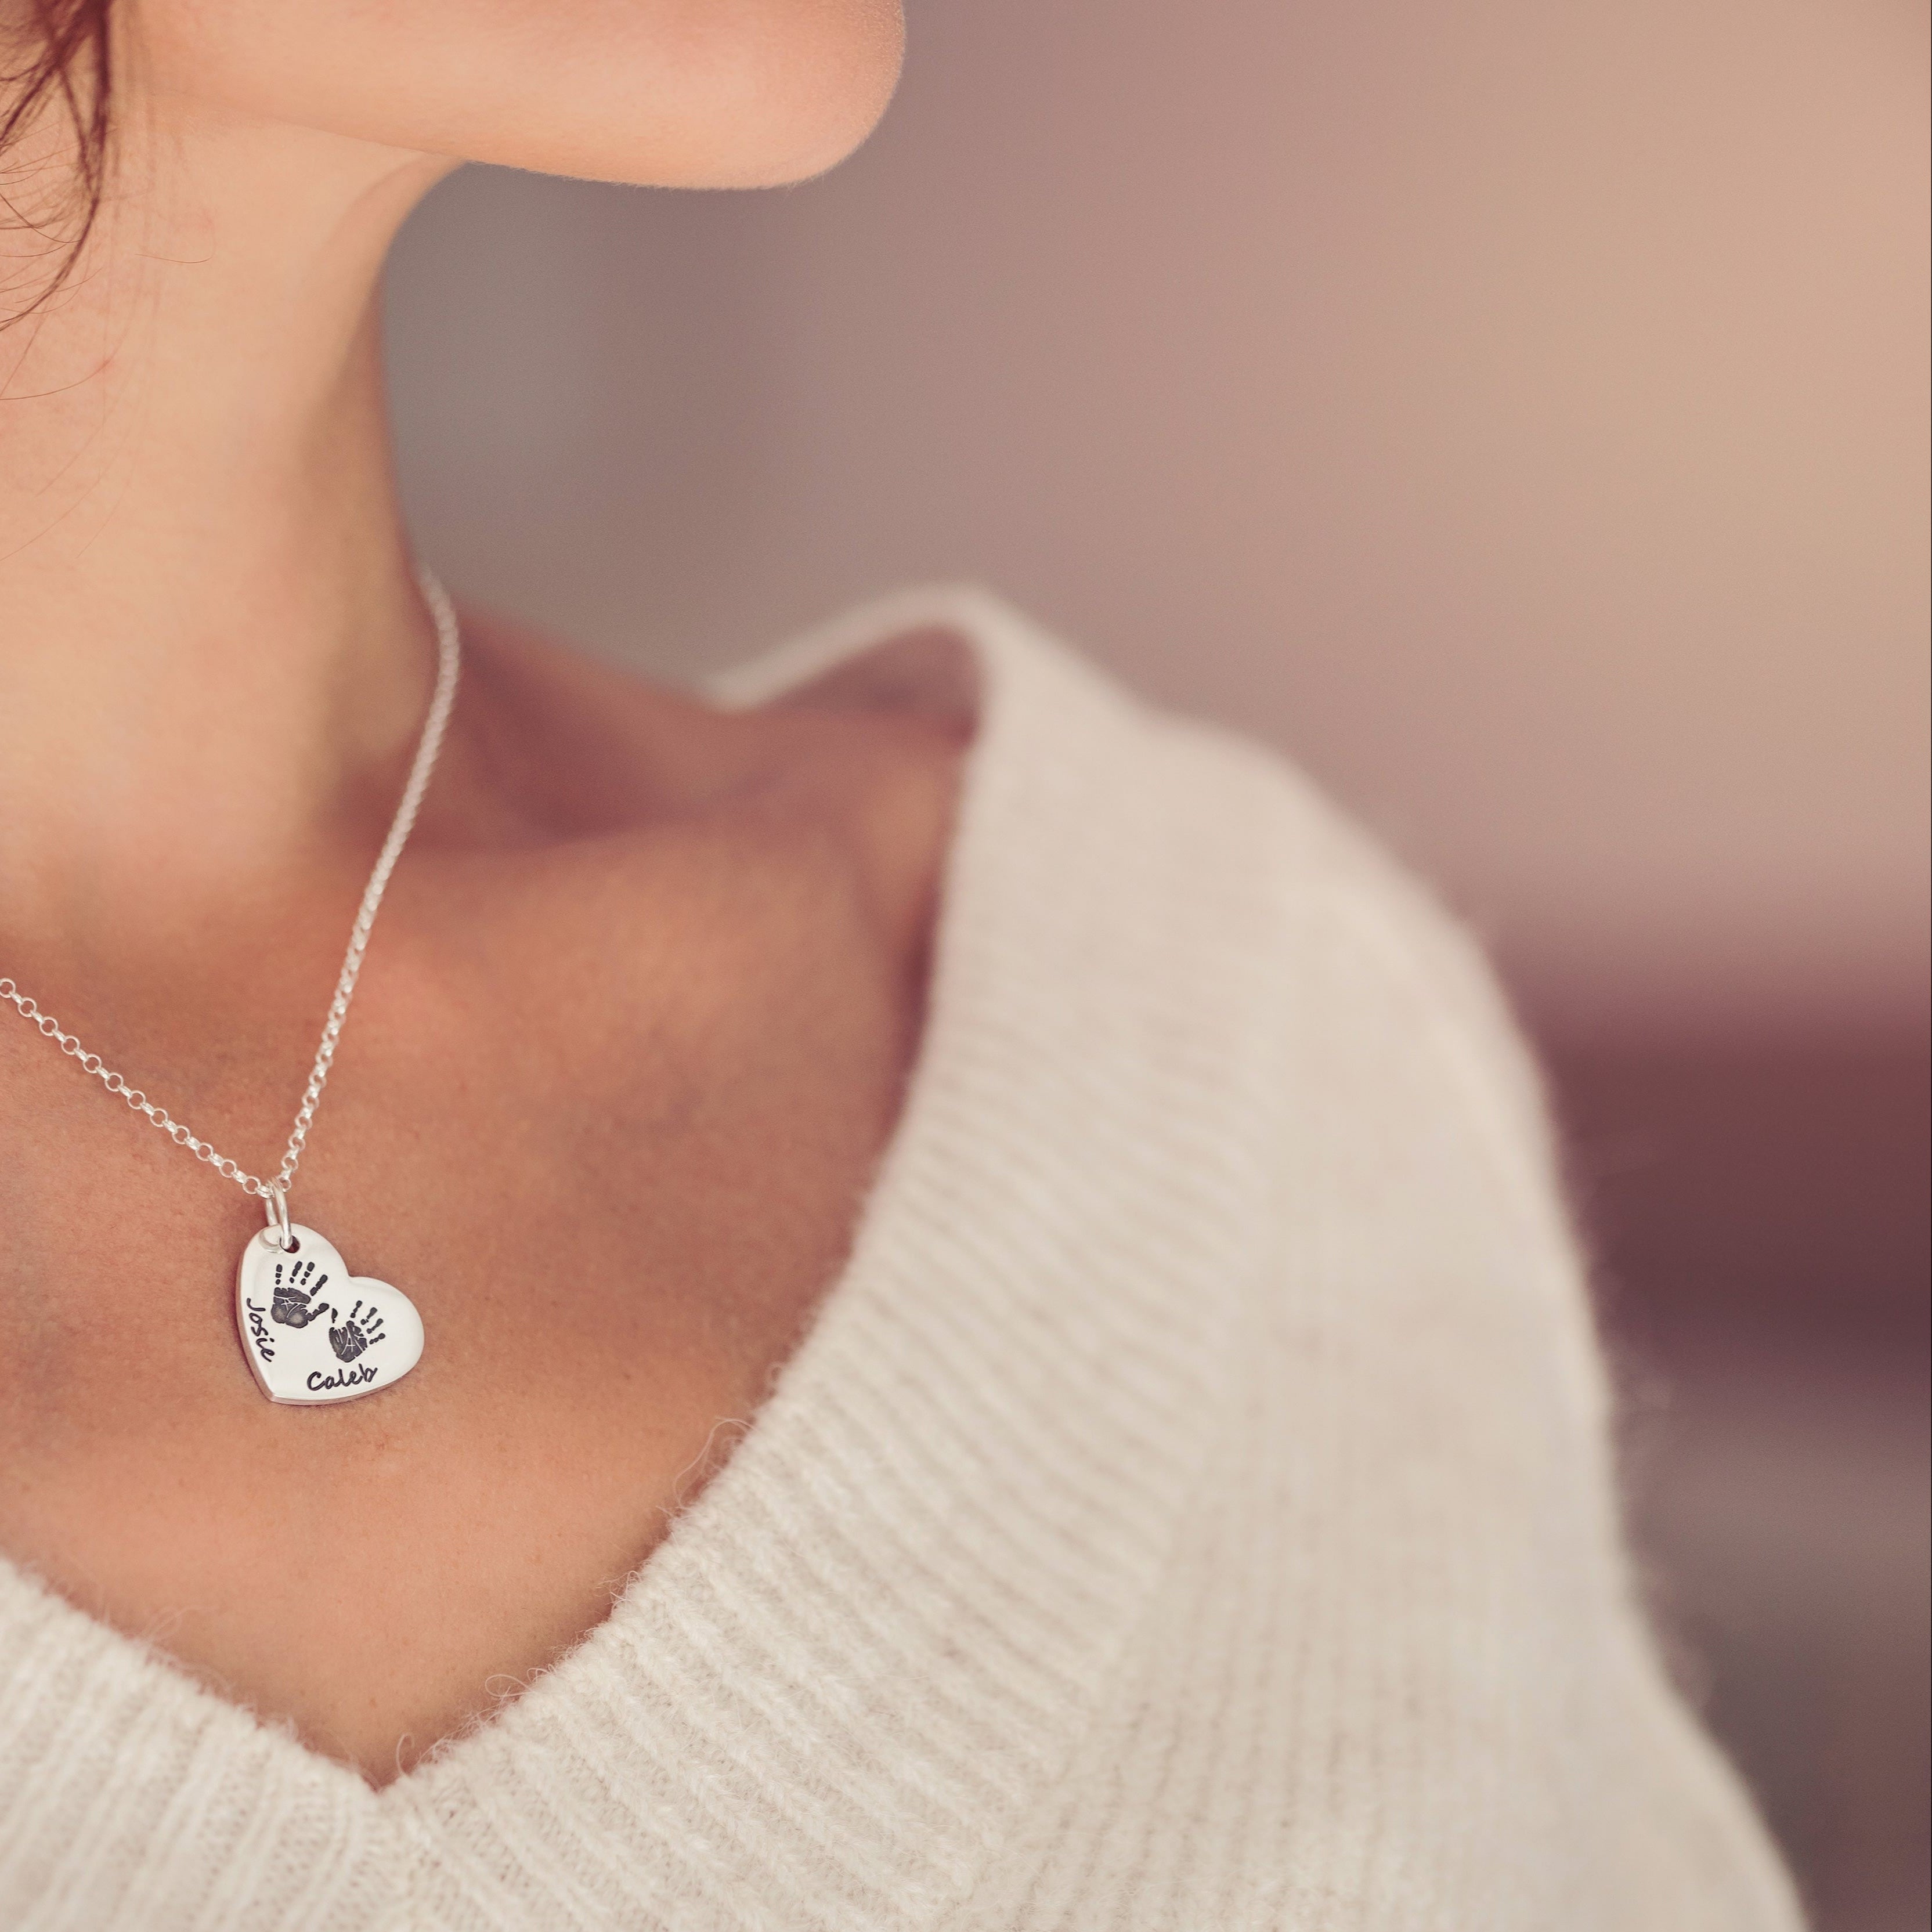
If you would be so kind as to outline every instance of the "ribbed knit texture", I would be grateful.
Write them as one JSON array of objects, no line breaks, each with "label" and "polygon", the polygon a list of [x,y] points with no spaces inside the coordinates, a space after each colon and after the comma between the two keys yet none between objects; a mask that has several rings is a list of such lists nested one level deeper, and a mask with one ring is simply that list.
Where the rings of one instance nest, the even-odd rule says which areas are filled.
[{"label": "ribbed knit texture", "polygon": [[[754,1426],[595,1632],[512,1705],[380,1794],[0,1564],[0,1926],[264,1931],[1238,1932],[1784,1932],[1798,1922],[1788,1889],[1735,1782],[1667,1690],[1630,1594],[1606,1450],[1606,1396],[1530,1071],[1478,958],[1436,910],[1277,760],[1228,737],[1152,713],[982,595],[933,592],[874,607],[724,681],[726,700],[976,707],[980,723],[946,878],[934,997],[910,1095],[841,1279]],[[874,641],[938,623],[969,640]]]}]

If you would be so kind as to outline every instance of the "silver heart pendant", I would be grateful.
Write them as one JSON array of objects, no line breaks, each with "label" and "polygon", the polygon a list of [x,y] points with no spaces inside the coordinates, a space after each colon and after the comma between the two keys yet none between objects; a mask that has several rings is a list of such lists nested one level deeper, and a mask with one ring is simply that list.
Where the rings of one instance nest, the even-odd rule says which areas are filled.
[{"label": "silver heart pendant", "polygon": [[238,1271],[235,1314],[244,1354],[262,1392],[277,1403],[320,1404],[343,1401],[374,1393],[406,1376],[421,1358],[424,1337],[421,1318],[407,1294],[380,1280],[350,1276],[339,1253],[327,1240],[304,1225],[287,1224],[288,1246],[279,1246],[273,1229],[248,1240]]}]

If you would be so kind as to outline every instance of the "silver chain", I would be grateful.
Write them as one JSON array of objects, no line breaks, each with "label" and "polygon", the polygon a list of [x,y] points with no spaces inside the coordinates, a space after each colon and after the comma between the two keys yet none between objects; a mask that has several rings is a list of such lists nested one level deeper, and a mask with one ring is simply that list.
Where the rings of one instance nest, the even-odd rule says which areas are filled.
[{"label": "silver chain", "polygon": [[392,825],[364,892],[311,1071],[278,1171],[271,1180],[248,1173],[128,1084],[8,978],[0,976],[0,995],[80,1066],[179,1145],[267,1204],[271,1224],[286,1224],[286,1201],[329,1074],[382,896],[413,826],[439,754],[455,695],[460,661],[460,629],[447,594],[430,571],[418,568],[418,585],[436,625],[439,662],[434,688],[412,766]]}]

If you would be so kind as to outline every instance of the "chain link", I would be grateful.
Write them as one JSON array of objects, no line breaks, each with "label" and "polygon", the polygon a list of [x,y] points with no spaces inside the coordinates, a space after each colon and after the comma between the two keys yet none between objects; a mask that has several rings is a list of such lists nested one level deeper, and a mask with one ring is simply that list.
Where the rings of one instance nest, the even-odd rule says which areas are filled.
[{"label": "chain link", "polygon": [[362,898],[311,1071],[280,1166],[272,1180],[248,1173],[134,1088],[46,1012],[10,978],[0,976],[0,999],[6,1001],[88,1073],[195,1157],[265,1203],[286,1193],[293,1181],[334,1060],[382,898],[415,823],[438,756],[454,698],[460,662],[460,629],[447,594],[430,571],[418,568],[418,584],[437,630],[438,664],[435,686],[417,749],[398,807]]}]

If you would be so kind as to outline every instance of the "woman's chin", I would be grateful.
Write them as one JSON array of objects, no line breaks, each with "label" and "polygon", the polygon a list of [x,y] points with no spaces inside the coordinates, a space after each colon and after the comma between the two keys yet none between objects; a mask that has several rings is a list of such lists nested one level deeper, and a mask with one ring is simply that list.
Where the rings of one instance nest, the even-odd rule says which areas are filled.
[{"label": "woman's chin", "polygon": [[755,188],[806,181],[837,165],[864,142],[890,103],[899,72],[900,41],[895,16],[890,36],[880,31],[866,46],[830,48],[814,66],[808,49],[790,63],[760,62],[728,77],[688,85],[674,99],[655,88],[628,113],[616,103],[604,118],[529,128],[511,152],[471,156],[539,171],[666,188]]},{"label": "woman's chin", "polygon": [[[688,126],[686,149],[690,171],[680,185],[752,188],[804,181],[836,166],[865,142],[883,116],[897,86],[903,50],[903,25],[897,0],[846,0],[824,8],[825,32],[798,34],[782,58],[765,57],[747,70],[741,88],[728,88],[717,103],[702,103]],[[654,171],[638,178],[663,178],[676,158],[660,148]]]},{"label": "woman's chin", "polygon": [[332,0],[280,0],[266,8],[235,0],[152,0],[142,47],[163,95],[190,107],[200,101],[254,124],[280,122],[394,149],[598,179],[675,188],[750,188],[802,181],[837,164],[866,139],[890,101],[904,44],[899,0],[512,0],[479,15],[471,0],[428,0],[404,16],[340,17]]}]

